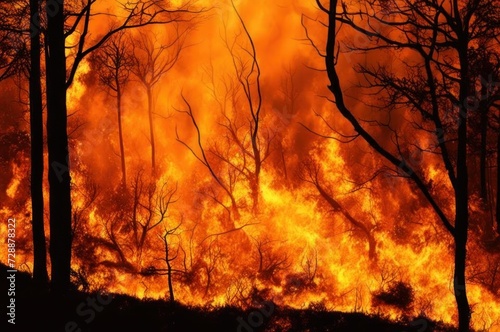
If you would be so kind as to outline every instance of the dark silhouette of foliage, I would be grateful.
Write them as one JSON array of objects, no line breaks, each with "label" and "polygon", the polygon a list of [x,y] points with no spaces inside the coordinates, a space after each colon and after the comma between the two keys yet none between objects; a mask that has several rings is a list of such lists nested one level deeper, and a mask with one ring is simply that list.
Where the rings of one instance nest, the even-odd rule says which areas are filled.
[{"label": "dark silhouette of foliage", "polygon": [[[287,307],[279,307],[271,301],[264,301],[265,291],[255,290],[253,298],[255,302],[245,309],[228,306],[208,306],[202,307],[190,306],[164,300],[145,299],[141,300],[127,295],[117,294],[109,294],[112,300],[107,304],[98,306],[101,311],[94,311],[95,317],[87,322],[88,314],[83,317],[77,314],[76,309],[89,299],[107,295],[91,292],[71,291],[66,294],[64,301],[61,301],[51,293],[41,293],[35,290],[32,280],[28,273],[18,272],[17,277],[17,284],[21,292],[17,293],[16,304],[18,302],[16,326],[22,331],[65,331],[65,325],[74,321],[82,331],[102,332],[111,330],[116,331],[148,331],[171,332],[198,331],[239,331],[246,331],[240,324],[256,313],[268,310],[269,316],[263,316],[262,324],[255,327],[252,331],[313,331],[317,332],[332,331],[346,332],[359,331],[413,332],[422,331],[422,326],[426,326],[425,331],[454,331],[453,327],[422,317],[417,317],[411,320],[391,321],[385,318],[361,313],[346,313],[331,311],[320,303],[313,303],[306,309],[295,309]],[[0,271],[5,275],[8,268],[4,265],[0,265]],[[273,310],[268,309],[273,305]]]},{"label": "dark silhouette of foliage", "polygon": [[414,291],[410,285],[401,281],[390,284],[386,290],[381,290],[376,292],[373,296],[373,300],[375,305],[384,304],[398,308],[404,310],[410,308],[413,302],[414,298]]}]

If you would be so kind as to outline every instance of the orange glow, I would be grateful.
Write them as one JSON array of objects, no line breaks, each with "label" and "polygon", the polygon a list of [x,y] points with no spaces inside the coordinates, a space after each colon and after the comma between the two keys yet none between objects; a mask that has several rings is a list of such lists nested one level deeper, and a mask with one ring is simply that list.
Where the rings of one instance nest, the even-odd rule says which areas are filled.
[{"label": "orange glow", "polygon": [[[168,230],[180,226],[168,239],[172,257],[173,285],[177,301],[197,305],[248,305],[252,288],[256,288],[278,304],[304,308],[320,303],[332,310],[381,314],[392,319],[422,315],[451,324],[457,321],[453,285],[453,243],[432,209],[405,179],[380,176],[361,186],[382,164],[369,147],[358,140],[346,144],[312,135],[301,124],[321,134],[329,129],[316,113],[326,117],[339,132],[349,132],[352,128],[330,110],[335,106],[319,96],[329,96],[324,72],[309,69],[323,67],[322,58],[303,41],[304,31],[300,23],[302,13],[315,13],[314,1],[281,1],[277,3],[256,0],[235,2],[253,40],[261,73],[262,102],[259,140],[262,145],[269,139],[269,155],[261,165],[257,208],[253,209],[251,174],[256,172],[251,142],[251,118],[244,92],[239,84],[228,44],[247,69],[252,65],[248,52],[250,45],[229,2],[220,2],[189,32],[179,59],[153,89],[157,173],[151,176],[151,148],[146,91],[133,72],[124,88],[121,107],[128,195],[121,189],[120,148],[115,97],[99,81],[95,65],[89,58],[82,62],[67,95],[69,119],[73,212],[78,218],[79,235],[74,238],[73,270],[84,272],[92,290],[102,288],[143,298],[169,298],[163,235]],[[500,301],[497,295],[479,283],[468,283],[468,297],[473,309],[472,323],[477,330],[500,331]],[[411,286],[415,294],[412,306],[405,309],[373,303],[373,295],[399,280]],[[454,214],[454,201],[443,193],[452,190],[445,170],[429,156],[423,173],[425,180],[432,183],[449,217]],[[340,212],[328,204],[311,181],[307,181],[307,167],[313,168],[325,190],[355,219],[368,229],[376,244],[376,258],[370,259],[368,238]],[[196,131],[184,100],[188,102],[199,129],[203,151],[219,180],[231,190],[231,198],[204,164]],[[157,33],[159,43],[166,43],[175,32],[175,27],[159,25],[142,29]],[[14,166],[15,176],[6,189],[7,196],[13,199],[24,175]],[[111,25],[103,17],[94,19],[95,37]],[[238,148],[226,128],[231,121],[238,128],[235,135],[245,148]],[[348,80],[354,73],[348,65],[341,72]],[[478,255],[482,248],[472,242],[470,251]],[[403,135],[409,140],[415,132],[408,128]],[[253,75],[251,90],[255,99],[256,83]],[[171,202],[166,210],[165,201],[172,191]],[[147,232],[143,244],[139,243],[145,228]],[[7,231],[1,223],[0,235]],[[150,268],[162,274],[147,273]],[[429,137],[417,137],[423,143]],[[14,212],[3,209],[2,215]],[[180,23],[179,32],[187,28]],[[132,38],[141,32],[127,34]],[[226,163],[221,156],[229,156]]]}]

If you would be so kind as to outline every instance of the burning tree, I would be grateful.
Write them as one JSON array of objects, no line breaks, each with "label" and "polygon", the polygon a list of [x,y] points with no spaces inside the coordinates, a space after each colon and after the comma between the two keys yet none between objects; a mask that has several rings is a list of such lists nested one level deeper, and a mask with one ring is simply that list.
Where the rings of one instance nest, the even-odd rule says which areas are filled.
[{"label": "burning tree", "polygon": [[352,227],[363,234],[367,241],[369,249],[368,254],[369,259],[373,262],[377,260],[376,253],[376,242],[372,231],[373,227],[371,225],[367,226],[365,223],[354,218],[348,210],[342,206],[340,202],[329,192],[328,185],[330,188],[330,184],[325,182],[322,178],[319,166],[314,160],[304,160],[302,167],[302,171],[300,175],[303,181],[310,183],[315,186],[322,199],[326,201],[332,209],[333,212],[342,214]]},{"label": "burning tree", "polygon": [[[208,169],[217,183],[229,197],[231,202],[231,210],[234,217],[239,220],[237,199],[234,194],[235,187],[238,182],[246,184],[249,189],[252,203],[252,211],[257,212],[260,193],[260,178],[263,164],[271,154],[271,145],[274,139],[274,134],[263,123],[263,104],[260,78],[261,72],[253,39],[242,17],[233,2],[231,2],[242,30],[232,41],[227,35],[227,29],[224,38],[225,45],[231,57],[234,76],[227,79],[222,78],[223,93],[220,97],[213,71],[213,67],[209,67],[208,73],[210,78],[210,90],[218,106],[220,114],[219,124],[224,132],[222,139],[213,143],[210,147],[205,148],[201,141],[201,132],[189,103],[184,99],[189,110],[182,112],[190,117],[197,132],[198,140],[199,155],[177,135],[177,140],[188,148],[198,160],[202,162]],[[247,46],[242,45],[238,38],[241,34],[245,36]],[[244,109],[244,116],[239,115],[241,109]],[[219,172],[216,168],[216,164],[220,164]],[[216,201],[221,202],[215,196],[211,195]],[[212,155],[213,159],[207,156]],[[226,210],[230,210],[225,206]]]},{"label": "burning tree", "polygon": [[[260,193],[260,176],[262,165],[271,153],[270,146],[272,139],[270,132],[263,127],[262,110],[261,71],[257,57],[256,47],[243,19],[231,0],[232,5],[247,39],[249,46],[245,48],[239,42],[237,37],[231,43],[226,35],[224,41],[231,57],[236,79],[236,85],[228,85],[232,87],[226,92],[230,99],[231,111],[227,112],[224,106],[221,110],[223,118],[221,124],[226,130],[226,139],[230,145],[237,147],[242,160],[238,162],[233,162],[228,155],[216,148],[213,149],[213,154],[233,168],[245,178],[250,188],[253,204],[253,210],[257,211]],[[248,126],[237,120],[236,113],[240,106],[239,95],[243,91],[243,103],[247,104],[246,109]]]},{"label": "burning tree", "polygon": [[288,269],[291,264],[287,253],[281,253],[275,244],[273,247],[273,242],[278,242],[265,237],[261,239],[254,239],[256,248],[255,260],[257,264],[257,277],[263,280],[277,284],[279,284],[279,280],[278,276],[279,272]]},{"label": "burning tree", "polygon": [[[41,81],[41,63],[40,59],[41,47],[40,34],[32,32],[30,36],[30,74],[29,78],[30,102],[30,122],[31,144],[31,177],[32,221],[34,256],[34,279],[44,284],[48,284],[47,262],[44,223],[43,177],[44,170],[43,143],[43,107]],[[30,0],[30,15],[33,21],[33,29],[40,29],[40,6],[37,0]]]},{"label": "burning tree", "polygon": [[[471,313],[466,291],[466,258],[471,197],[469,177],[470,119],[478,88],[486,82],[473,75],[471,64],[475,58],[472,50],[483,40],[494,41],[500,35],[500,7],[496,1],[439,1],[430,0],[408,1],[381,1],[357,2],[352,5],[342,1],[330,1],[328,7],[318,0],[317,5],[327,16],[328,33],[324,53],[317,49],[324,58],[330,83],[328,87],[335,98],[334,104],[339,113],[348,121],[355,131],[354,137],[363,139],[394,168],[394,172],[412,181],[434,210],[442,223],[454,240],[454,290],[459,316],[459,331],[469,331]],[[339,33],[350,27],[353,32],[364,36],[368,42],[361,45],[355,42],[347,43],[348,50],[363,53],[369,61],[357,64],[355,69],[363,78],[361,85],[370,90],[378,92],[379,102],[365,102],[366,109],[361,112],[354,109],[343,89],[344,82],[338,68],[341,63]],[[432,187],[432,180],[424,171],[429,165],[435,165],[446,172],[451,187],[455,205],[454,216],[447,215],[443,202],[437,197]],[[425,154],[419,165],[409,162],[409,151],[418,150]],[[377,58],[381,50],[390,54],[397,66]],[[491,52],[498,52],[493,41],[481,44]],[[378,131],[370,130],[367,124],[376,124]],[[384,134],[392,138],[388,141],[383,139]],[[379,111],[374,114],[369,112],[372,108]]]},{"label": "burning tree", "polygon": [[182,51],[185,46],[185,41],[189,28],[181,31],[179,26],[175,25],[175,34],[166,42],[160,41],[158,35],[150,33],[142,33],[131,41],[132,50],[131,54],[133,61],[132,71],[142,84],[147,94],[147,103],[149,124],[151,151],[151,155],[152,173],[155,174],[156,166],[156,155],[154,125],[154,100],[153,95],[154,89],[162,77],[171,70],[178,60]]},{"label": "burning tree", "polygon": [[[170,213],[171,207],[176,201],[177,184],[171,184],[167,181],[156,183],[144,175],[144,171],[139,171],[131,179],[129,191],[125,192],[107,188],[99,188],[88,175],[84,178],[83,185],[75,187],[73,193],[76,201],[73,207],[74,216],[73,231],[74,236],[73,251],[73,256],[76,262],[86,262],[75,271],[82,275],[92,275],[99,273],[107,275],[97,287],[108,286],[117,281],[114,277],[118,274],[133,276],[133,278],[148,277],[155,275],[167,275],[173,301],[173,293],[172,282],[173,274],[180,272],[172,268],[172,262],[176,259],[179,248],[171,238],[177,236],[180,223],[172,228],[169,222],[173,219]],[[167,265],[166,269],[154,267],[157,260],[165,261]],[[156,253],[162,250],[162,244],[166,255],[158,257]]]},{"label": "burning tree", "polygon": [[117,194],[111,198],[114,202],[107,201],[106,204],[110,210],[106,211],[107,209],[100,214],[102,219],[106,235],[104,241],[108,244],[105,246],[117,255],[117,261],[105,263],[107,265],[123,269],[130,272],[138,272],[144,264],[144,260],[150,260],[143,255],[151,245],[151,237],[152,231],[166,221],[170,205],[176,201],[173,197],[177,190],[177,186],[171,187],[164,183],[160,185],[152,181],[145,180],[143,172],[138,172],[134,178],[131,187],[131,193],[130,197],[119,198]]},{"label": "burning tree", "polygon": [[224,173],[225,169],[220,170],[216,168],[216,163],[210,159],[201,140],[202,136],[199,126],[194,115],[190,103],[184,98],[183,98],[188,110],[180,111],[189,116],[196,131],[198,148],[200,152],[196,153],[191,147],[180,138],[178,133],[176,130],[176,135],[177,141],[186,146],[195,157],[206,167],[217,184],[224,192],[230,200],[230,206],[227,206],[222,199],[218,198],[214,191],[210,190],[207,194],[215,201],[223,207],[228,213],[228,219],[232,225],[230,227],[234,228],[233,218],[237,220],[240,218],[239,207],[236,197],[234,193],[236,184],[238,179],[238,173],[233,169],[229,169]]},{"label": "burning tree", "polygon": [[126,174],[125,151],[124,147],[122,123],[122,96],[130,75],[131,69],[134,64],[133,58],[129,54],[130,45],[125,37],[123,31],[114,36],[100,49],[95,53],[95,60],[99,68],[99,78],[102,84],[108,87],[110,93],[116,100],[118,127],[122,178],[122,184],[125,190],[127,185]]},{"label": "burning tree", "polygon": [[168,280],[169,299],[172,303],[175,301],[173,285],[173,270],[171,262],[175,260],[178,256],[180,246],[177,246],[177,250],[173,256],[172,251],[173,251],[171,242],[169,239],[172,235],[176,235],[178,229],[182,223],[180,223],[172,228],[164,227],[164,233],[160,237],[164,244],[165,251],[165,255],[164,260],[167,266],[166,272]]},{"label": "burning tree", "polygon": [[[43,175],[43,122],[42,118],[43,108],[41,80],[42,76],[40,58],[41,54],[40,27],[40,6],[38,1],[32,0],[18,4],[15,9],[10,2],[0,1],[0,14],[3,18],[0,28],[0,81],[16,75],[29,79],[30,142],[31,166],[30,181],[32,212],[32,228],[34,263],[33,276],[36,281],[42,285],[47,285],[48,279],[46,260],[46,250],[44,224]],[[32,17],[32,22],[27,21],[25,17]],[[27,30],[31,31],[29,38],[26,33]]]},{"label": "burning tree", "polygon": [[494,239],[496,230],[496,234],[500,235],[500,190],[498,190],[500,182],[500,167],[498,167],[500,159],[500,136],[495,136],[490,133],[491,130],[498,132],[500,125],[498,114],[500,97],[500,61],[500,57],[496,48],[490,44],[499,42],[486,37],[478,40],[469,50],[471,81],[480,82],[475,92],[476,101],[471,106],[471,110],[470,119],[469,139],[471,143],[471,150],[479,152],[472,155],[476,158],[479,154],[479,168],[480,180],[474,189],[478,187],[483,210],[487,213],[493,209],[494,203],[491,176],[488,171],[495,162],[492,157],[496,153],[497,174],[496,213],[496,228],[494,224],[493,213],[489,213],[490,217],[485,217],[483,224],[479,225],[482,229],[484,239],[489,240]]},{"label": "burning tree", "polygon": [[[115,34],[126,29],[136,28],[154,24],[167,24],[182,20],[188,20],[186,15],[193,14],[188,3],[182,5],[178,8],[171,8],[159,0],[141,0],[123,3],[120,9],[123,13],[115,16],[116,22],[112,24],[109,30],[99,37],[91,40],[91,22],[109,14],[96,12],[95,6],[96,0],[89,0],[78,5],[61,0],[48,4],[45,8],[47,16],[46,43],[46,49],[47,123],[47,138],[49,169],[48,175],[50,187],[49,193],[50,227],[51,232],[50,241],[50,253],[52,266],[51,281],[54,290],[62,290],[70,288],[71,236],[71,211],[69,158],[67,124],[67,114],[66,91],[72,84],[79,66],[86,57],[101,47]],[[66,54],[66,38],[75,37],[78,43],[74,46],[70,57],[73,61],[67,61]]]}]

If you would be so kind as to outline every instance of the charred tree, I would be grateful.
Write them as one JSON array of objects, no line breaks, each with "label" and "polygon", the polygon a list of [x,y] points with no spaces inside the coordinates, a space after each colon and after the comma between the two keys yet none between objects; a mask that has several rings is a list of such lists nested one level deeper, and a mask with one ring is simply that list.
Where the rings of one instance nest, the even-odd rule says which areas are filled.
[{"label": "charred tree", "polygon": [[[325,61],[326,69],[330,84],[328,88],[335,98],[334,103],[339,112],[353,127],[356,137],[360,137],[382,157],[405,176],[411,180],[432,207],[454,241],[454,291],[458,312],[458,327],[461,332],[469,331],[471,314],[466,291],[466,265],[469,222],[468,134],[470,111],[469,98],[476,95],[471,74],[469,49],[478,39],[487,38],[492,40],[498,37],[498,15],[500,8],[495,1],[471,1],[464,4],[452,0],[441,3],[430,0],[369,2],[352,8],[350,4],[336,0],[330,1],[327,7],[317,0],[317,5],[327,16],[328,33],[324,53],[311,41]],[[401,145],[412,146],[401,142],[402,134],[392,127],[390,122],[375,119],[374,123],[391,134],[393,146],[388,147],[386,142],[367,128],[367,120],[358,116],[346,100],[337,68],[340,60],[338,48],[340,48],[338,32],[341,26],[352,28],[353,33],[359,33],[370,40],[365,44],[348,46],[348,50],[372,55],[380,51],[397,52],[402,49],[413,54],[414,59],[398,62],[414,74],[401,77],[382,61],[373,60],[377,64],[358,64],[356,69],[364,78],[367,87],[384,93],[384,102],[374,106],[383,111],[397,111],[404,104],[409,111],[419,115],[419,120],[410,122],[425,135],[430,134],[435,142],[431,148],[419,147],[423,151],[439,154],[453,191],[455,210],[453,218],[448,217],[431,191],[427,181],[418,168],[410,164],[402,152]],[[442,57],[446,54],[454,59],[453,65]]]},{"label": "charred tree", "polygon": [[[209,88],[220,112],[220,119],[219,124],[223,133],[220,139],[205,148],[201,141],[201,133],[190,105],[184,97],[183,98],[188,110],[183,112],[189,116],[197,132],[198,139],[199,155],[177,135],[177,140],[188,148],[197,159],[207,167],[213,177],[230,199],[232,216],[235,220],[239,218],[237,199],[234,195],[234,187],[239,182],[243,182],[248,187],[253,213],[257,212],[260,194],[260,177],[263,165],[271,153],[271,147],[274,137],[270,130],[265,130],[262,118],[262,110],[261,72],[253,39],[242,17],[232,1],[232,6],[242,30],[240,34],[245,37],[245,41],[240,41],[237,37],[231,40],[228,36],[224,36],[224,42],[230,56],[234,73],[228,80],[222,79],[223,91],[219,93],[212,65],[210,65],[208,74],[210,78]],[[212,196],[217,203],[221,204],[229,211],[228,207]],[[207,158],[208,154],[215,158]],[[220,165],[217,171],[215,165]],[[244,115],[240,110],[244,109]]]},{"label": "charred tree", "polygon": [[173,270],[171,262],[175,260],[178,255],[179,247],[178,245],[177,250],[173,256],[172,253],[172,246],[168,238],[169,236],[176,235],[177,230],[181,226],[181,222],[180,224],[170,229],[165,228],[165,230],[162,236],[160,236],[163,241],[164,245],[165,253],[165,257],[164,259],[166,263],[167,267],[166,271],[169,293],[169,302],[175,302],[173,283],[173,276],[174,270]]},{"label": "charred tree", "polygon": [[0,1],[0,15],[2,19],[0,26],[0,81],[10,79],[15,76],[27,79],[29,84],[28,95],[29,100],[30,128],[30,179],[33,250],[33,277],[36,283],[43,287],[48,284],[46,241],[44,227],[43,173],[44,162],[43,157],[43,105],[41,83],[42,76],[41,71],[41,58],[40,25],[39,14],[40,8],[37,1],[30,0],[14,6],[10,1]]},{"label": "charred tree", "polygon": [[496,158],[497,166],[497,184],[496,203],[496,224],[497,222],[496,229],[498,234],[500,237],[500,127],[497,134],[497,160]]},{"label": "charred tree", "polygon": [[[182,20],[189,21],[193,19],[191,15],[205,10],[191,11],[188,4],[176,9],[166,8],[157,0],[145,0],[124,3],[121,8],[127,14],[101,37],[89,42],[90,25],[91,19],[97,16],[107,16],[107,14],[92,13],[92,7],[96,0],[88,0],[81,3],[81,8],[73,12],[66,12],[66,2],[62,0],[47,4],[45,8],[47,19],[47,27],[45,51],[46,55],[47,117],[47,139],[49,166],[48,176],[49,180],[50,236],[51,278],[51,285],[54,291],[64,291],[70,287],[71,243],[71,208],[69,154],[68,145],[66,91],[72,84],[79,66],[86,57],[101,47],[115,34],[123,30],[142,27],[153,24],[168,24]],[[72,63],[66,67],[65,39],[78,31],[78,42],[72,48]]]},{"label": "charred tree", "polygon": [[145,263],[149,264],[151,258],[145,255],[152,242],[153,230],[165,223],[167,219],[167,214],[170,204],[177,202],[173,197],[177,190],[177,186],[171,187],[165,183],[158,185],[151,181],[144,181],[142,172],[138,172],[130,185],[130,198],[121,201],[119,193],[102,202],[102,205],[110,206],[110,210],[100,216],[101,221],[105,228],[106,235],[99,241],[103,248],[114,255],[116,259],[102,261],[100,264],[130,273],[136,273],[142,270]]},{"label": "charred tree", "polygon": [[368,242],[368,256],[371,262],[376,262],[377,258],[376,251],[376,241],[371,231],[364,223],[359,221],[350,214],[348,210],[343,207],[328,191],[321,181],[319,166],[312,161],[303,162],[304,171],[301,175],[302,180],[313,184],[322,198],[328,203],[333,210],[333,212],[340,213],[345,217],[354,228],[361,232]]},{"label": "charred tree", "polygon": [[130,221],[133,229],[133,238],[136,249],[136,262],[141,265],[142,254],[145,248],[146,241],[151,230],[158,226],[166,219],[169,205],[176,202],[173,197],[177,190],[177,185],[173,188],[168,188],[165,182],[161,187],[157,188],[156,184],[150,183],[145,189],[139,179],[134,186],[135,198],[134,198],[132,214]]},{"label": "charred tree", "polygon": [[122,178],[122,185],[126,190],[127,186],[126,165],[124,144],[122,122],[122,97],[130,75],[131,69],[134,64],[133,58],[130,56],[129,51],[130,46],[127,42],[122,31],[116,35],[96,53],[95,60],[98,66],[99,77],[102,84],[108,87],[110,93],[116,100],[119,143]]},{"label": "charred tree", "polygon": [[33,277],[36,282],[42,285],[48,285],[46,241],[44,226],[44,210],[43,187],[44,159],[43,152],[44,147],[43,128],[43,110],[41,80],[41,63],[40,59],[41,55],[40,30],[40,17],[39,19],[40,8],[37,0],[30,0],[30,13],[32,28],[30,38],[30,72],[29,76],[30,106],[31,159],[31,186],[32,220],[33,246],[34,262]]},{"label": "charred tree", "polygon": [[257,277],[268,282],[272,282],[275,284],[280,284],[280,278],[279,273],[288,269],[291,265],[290,258],[286,252],[281,252],[272,245],[274,241],[266,237],[259,239],[254,239],[256,248],[256,261],[258,266],[257,271]]},{"label": "charred tree", "polygon": [[156,151],[154,125],[154,99],[153,95],[155,87],[163,76],[171,70],[178,60],[183,49],[186,34],[189,30],[180,31],[177,25],[175,32],[175,37],[165,43],[159,42],[157,35],[145,34],[140,34],[138,38],[132,42],[133,49],[132,54],[134,64],[131,70],[139,80],[146,91],[147,97],[147,102],[150,138],[152,174],[154,175],[156,171]]},{"label": "charred tree", "polygon": [[[481,100],[479,104],[480,120],[480,196],[486,206],[488,201],[487,180],[487,148],[488,126],[488,109],[486,100]],[[488,86],[482,86],[481,91],[481,96],[488,95]]]},{"label": "charred tree", "polygon": [[[270,154],[270,144],[272,140],[269,133],[263,135],[262,124],[262,108],[261,69],[258,60],[257,53],[254,41],[242,17],[238,11],[233,1],[230,2],[241,26],[248,43],[247,47],[241,46],[236,38],[231,42],[225,37],[226,47],[230,53],[235,74],[236,83],[243,93],[244,106],[250,117],[248,128],[242,129],[248,132],[249,142],[247,142],[246,133],[243,137],[239,134],[240,128],[236,120],[224,112],[223,114],[224,122],[222,125],[227,130],[230,141],[238,147],[243,158],[243,162],[239,164],[232,163],[225,155],[216,150],[213,151],[219,158],[235,169],[244,176],[248,183],[250,190],[254,213],[258,210],[260,191],[260,176],[263,164]],[[232,103],[231,105],[235,111],[238,107],[237,96],[239,92],[235,86],[230,95]],[[248,165],[246,158],[250,161],[252,165]],[[245,60],[244,57],[250,57]]]},{"label": "charred tree", "polygon": [[[494,128],[492,125],[495,119],[493,105],[498,96],[499,91],[497,82],[500,78],[499,65],[500,57],[488,44],[497,42],[485,39],[480,41],[476,47],[472,47],[469,51],[471,79],[476,81],[476,85],[480,86],[475,102],[471,107],[471,124],[469,130],[472,139],[479,132],[478,146],[476,150],[479,150],[479,194],[484,212],[490,212],[492,209],[493,203],[491,190],[492,186],[489,176],[489,158],[491,158],[494,152],[494,145],[495,138],[490,134],[489,129]],[[484,218],[484,233],[483,238],[490,241],[494,236],[494,215],[490,213],[490,218]]]},{"label": "charred tree", "polygon": [[52,6],[46,6],[47,18],[46,54],[47,106],[47,131],[49,195],[50,229],[51,285],[54,291],[63,291],[70,288],[71,234],[71,209],[69,159],[67,125],[66,84],[65,29],[64,25],[65,17],[63,10],[65,1],[61,0],[57,9]]},{"label": "charred tree", "polygon": [[[213,161],[208,158],[205,148],[202,142],[202,135],[198,124],[195,117],[190,103],[183,97],[182,97],[187,109],[179,112],[186,114],[190,119],[196,131],[198,148],[200,152],[198,153],[194,151],[192,147],[191,147],[180,138],[176,129],[176,140],[190,150],[194,157],[205,166],[218,185],[224,192],[230,200],[230,205],[227,205],[212,192],[208,195],[211,197],[227,211],[229,216],[229,220],[238,220],[240,217],[239,208],[234,193],[234,189],[237,179],[237,173],[230,171],[228,173],[227,179],[222,176],[216,169]],[[232,223],[231,228],[234,228],[234,223]]]}]

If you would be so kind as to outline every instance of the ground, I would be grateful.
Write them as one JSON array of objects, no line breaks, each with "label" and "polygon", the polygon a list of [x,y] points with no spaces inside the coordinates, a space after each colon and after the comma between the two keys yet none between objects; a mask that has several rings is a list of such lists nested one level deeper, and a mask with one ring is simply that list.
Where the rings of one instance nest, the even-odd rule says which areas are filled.
[{"label": "ground", "polygon": [[[259,306],[245,310],[234,307],[192,307],[161,300],[141,300],[130,296],[117,294],[106,295],[97,293],[72,292],[59,297],[37,288],[33,283],[29,274],[18,272],[16,276],[16,311],[15,326],[9,323],[7,331],[69,331],[73,332],[128,331],[132,332],[141,331],[169,331],[189,332],[193,331],[222,332],[228,331],[245,332],[270,331],[334,331],[409,332],[454,331],[454,329],[422,317],[410,318],[395,322],[381,317],[359,313],[348,313],[327,311],[323,307],[299,309],[277,306],[270,302],[264,302]],[[3,274],[7,275],[6,266],[2,265]]]}]

